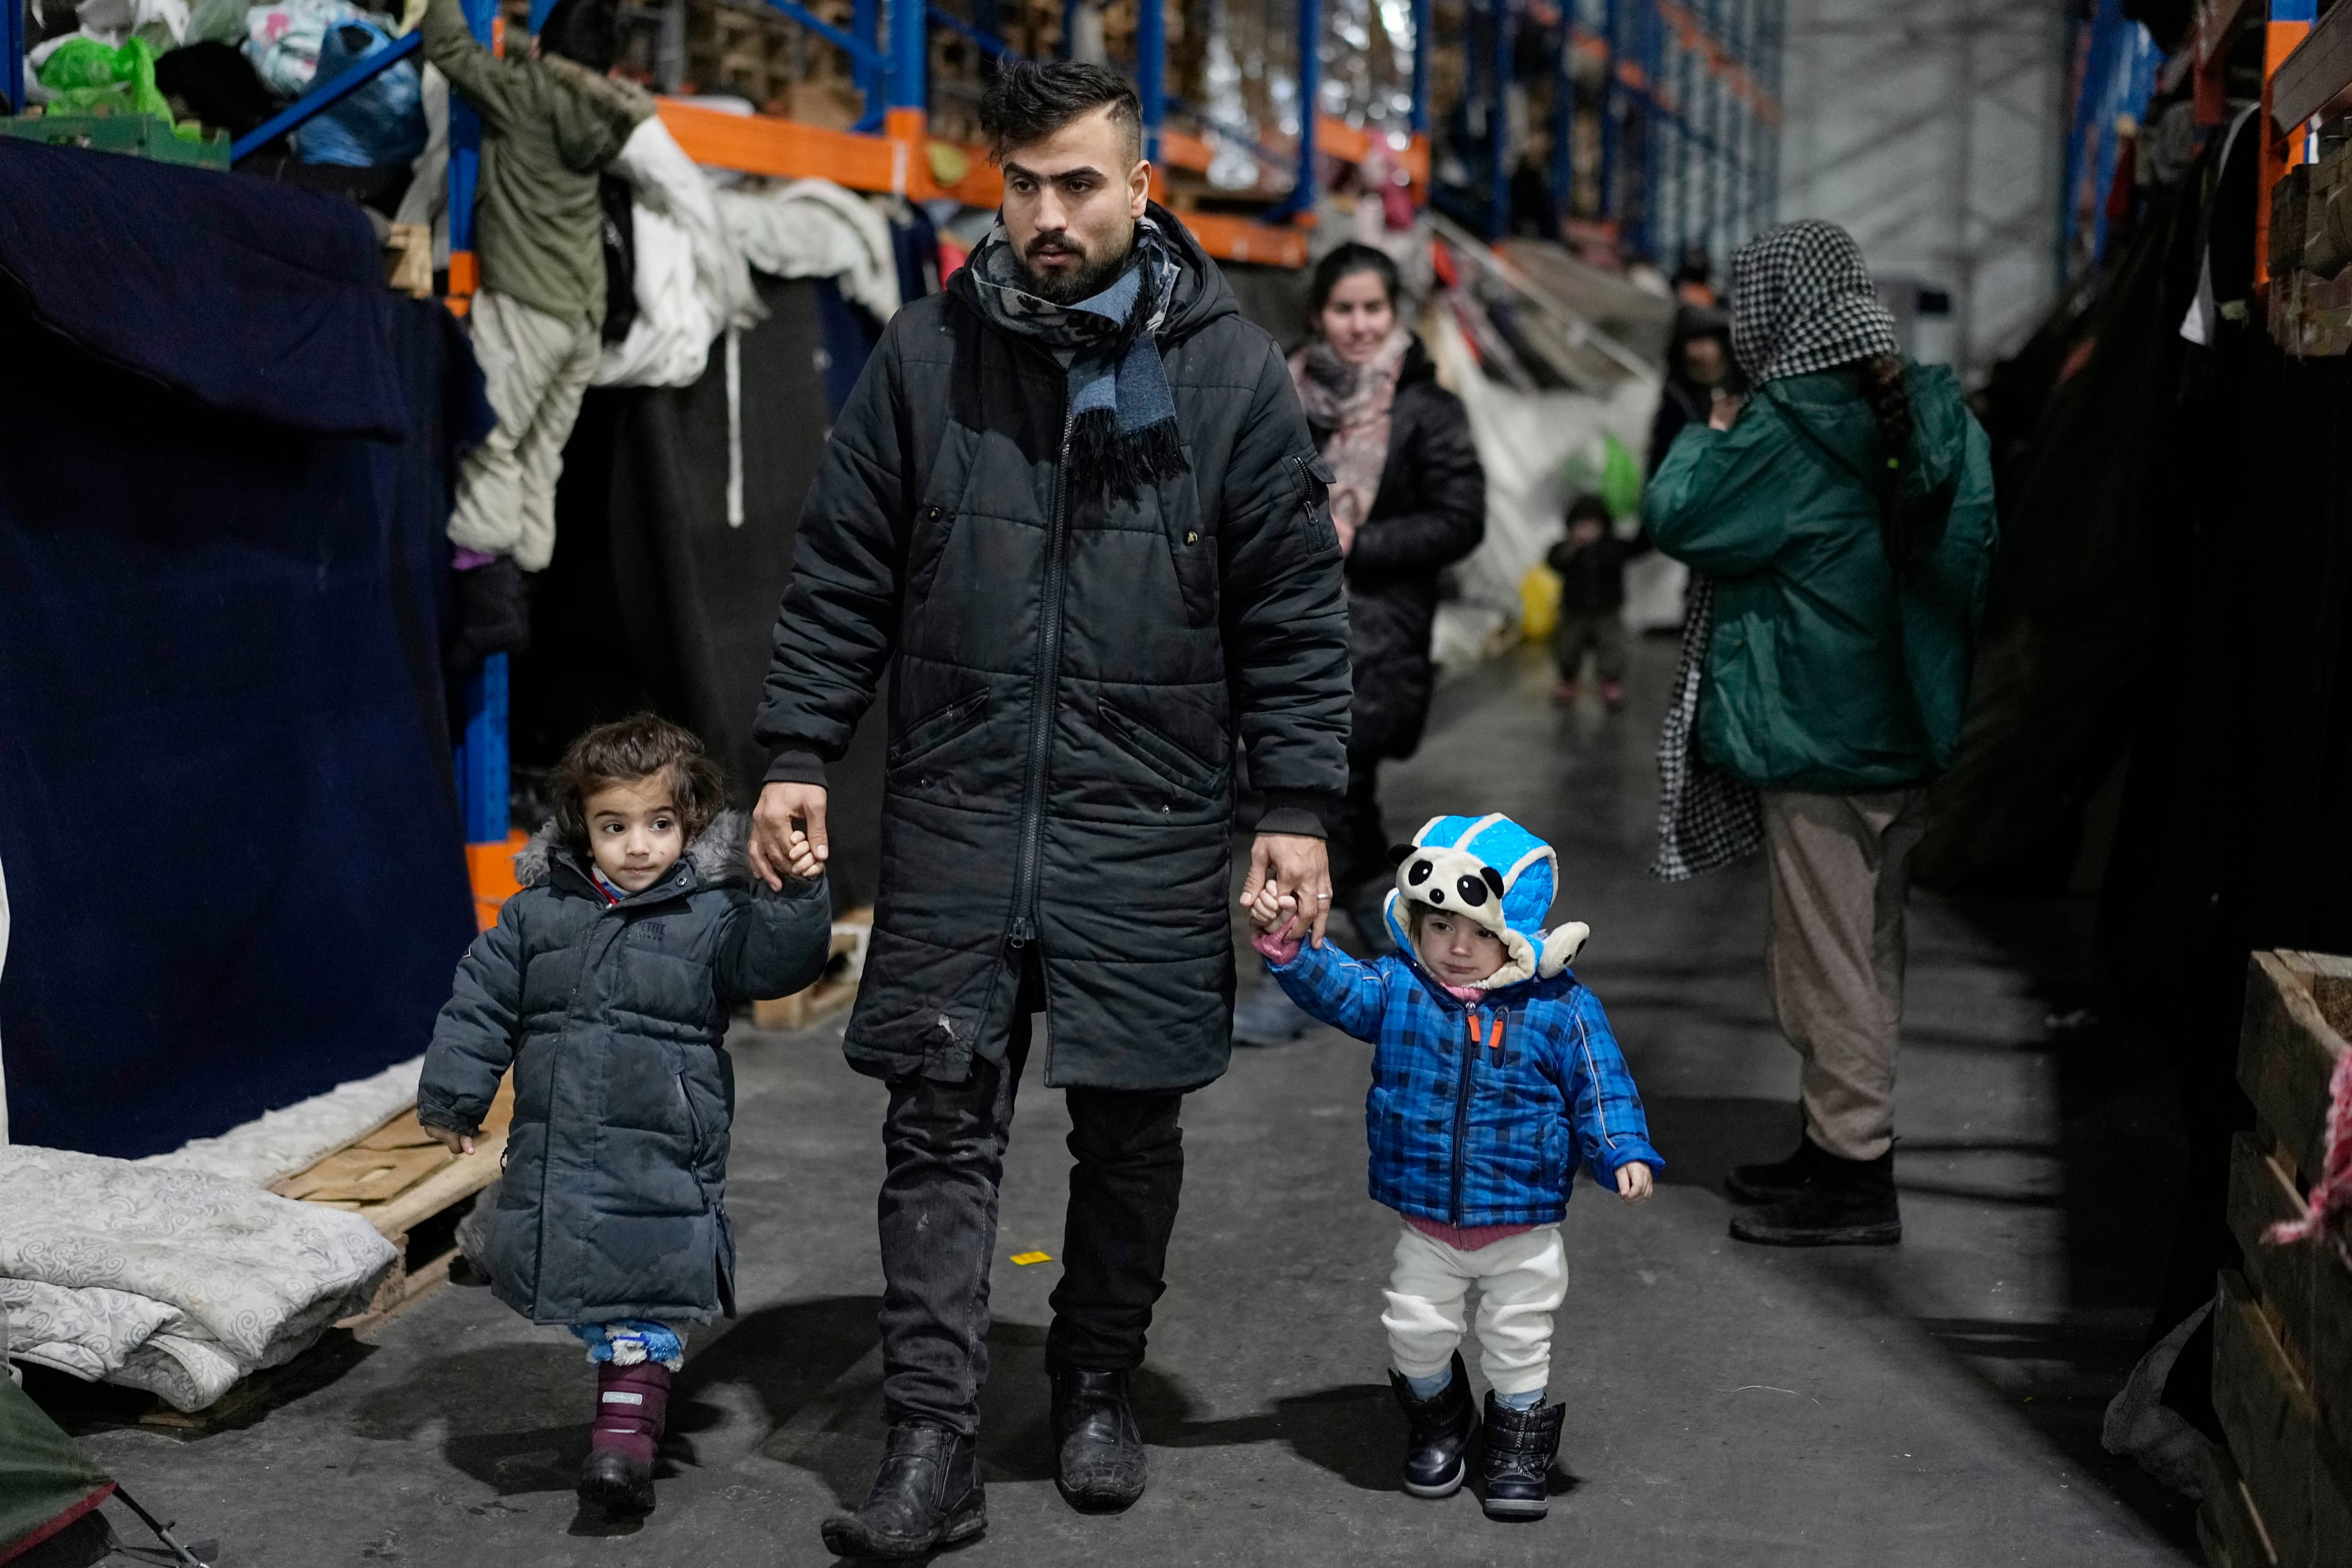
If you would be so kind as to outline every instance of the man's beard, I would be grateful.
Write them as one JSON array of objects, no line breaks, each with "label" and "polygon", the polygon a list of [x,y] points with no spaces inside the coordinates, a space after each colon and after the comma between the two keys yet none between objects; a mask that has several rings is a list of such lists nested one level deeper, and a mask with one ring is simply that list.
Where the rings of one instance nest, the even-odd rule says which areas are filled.
[{"label": "man's beard", "polygon": [[1032,292],[1054,303],[1065,306],[1088,298],[1105,289],[1123,270],[1132,252],[1132,238],[1116,253],[1097,258],[1088,258],[1081,247],[1064,231],[1051,231],[1034,237],[1028,248],[1033,251],[1049,241],[1063,249],[1076,251],[1083,258],[1076,271],[1042,273],[1032,266],[1026,252],[1020,258]]}]

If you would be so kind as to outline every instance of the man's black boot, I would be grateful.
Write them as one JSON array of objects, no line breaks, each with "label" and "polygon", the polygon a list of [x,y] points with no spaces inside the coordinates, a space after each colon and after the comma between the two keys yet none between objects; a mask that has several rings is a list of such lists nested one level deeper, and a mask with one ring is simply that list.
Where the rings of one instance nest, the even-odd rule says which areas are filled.
[{"label": "man's black boot", "polygon": [[1806,1188],[1780,1201],[1746,1210],[1730,1220],[1730,1235],[1736,1239],[1757,1244],[1791,1247],[1896,1244],[1902,1239],[1899,1209],[1892,1172],[1892,1149],[1874,1160],[1853,1162],[1815,1148],[1812,1157],[1816,1163],[1814,1178]]},{"label": "man's black boot", "polygon": [[1065,1501],[1083,1512],[1115,1512],[1131,1506],[1145,1490],[1147,1456],[1132,1414],[1127,1371],[1101,1372],[1066,1367],[1052,1370],[1052,1430],[1057,1452],[1057,1485]]},{"label": "man's black boot", "polygon": [[986,1529],[985,1493],[978,1474],[975,1440],[929,1422],[907,1422],[891,1428],[884,1458],[866,1499],[855,1514],[831,1517],[822,1524],[823,1544],[837,1556],[851,1558],[912,1558],[979,1537]]},{"label": "man's black boot", "polygon": [[1725,1179],[1725,1189],[1735,1202],[1745,1205],[1774,1204],[1793,1198],[1810,1187],[1819,1174],[1824,1155],[1811,1141],[1801,1134],[1795,1152],[1778,1162],[1742,1164],[1732,1167]]},{"label": "man's black boot", "polygon": [[1560,1404],[1522,1411],[1504,1405],[1490,1390],[1484,1410],[1483,1510],[1490,1519],[1511,1521],[1538,1520],[1548,1513],[1548,1478],[1557,1456],[1566,1408]]},{"label": "man's black boot", "polygon": [[1389,1373],[1392,1388],[1408,1422],[1408,1444],[1402,1475],[1403,1488],[1412,1496],[1433,1500],[1449,1497],[1458,1490],[1466,1476],[1466,1451],[1475,1428],[1475,1410],[1461,1356],[1456,1352],[1452,1360],[1449,1383],[1425,1400],[1415,1395],[1404,1375],[1393,1370]]}]

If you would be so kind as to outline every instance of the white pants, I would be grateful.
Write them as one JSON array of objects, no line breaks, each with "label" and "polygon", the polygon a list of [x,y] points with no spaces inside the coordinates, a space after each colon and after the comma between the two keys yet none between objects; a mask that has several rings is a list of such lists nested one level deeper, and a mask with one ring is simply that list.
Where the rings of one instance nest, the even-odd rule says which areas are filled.
[{"label": "white pants", "polygon": [[1453,1247],[1407,1225],[1399,1236],[1382,1322],[1388,1331],[1395,1367],[1408,1377],[1430,1377],[1446,1369],[1465,1331],[1465,1298],[1474,1281],[1480,1290],[1477,1326],[1481,1369],[1496,1394],[1506,1396],[1543,1390],[1549,1381],[1553,1317],[1565,1297],[1567,1269],[1559,1226],[1549,1224],[1469,1252]]},{"label": "white pants", "polygon": [[488,399],[499,418],[497,429],[464,461],[448,532],[452,542],[463,548],[510,555],[524,571],[544,570],[551,556],[555,536],[555,492],[564,448],[601,352],[601,331],[584,319],[569,323],[499,294],[485,291],[475,295],[470,313],[473,347],[485,376]]}]

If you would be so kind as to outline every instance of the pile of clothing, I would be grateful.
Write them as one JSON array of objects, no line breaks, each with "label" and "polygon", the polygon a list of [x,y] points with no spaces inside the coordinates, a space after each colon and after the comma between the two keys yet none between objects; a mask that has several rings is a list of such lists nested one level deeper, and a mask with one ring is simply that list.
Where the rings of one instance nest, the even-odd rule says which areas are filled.
[{"label": "pile of clothing", "polygon": [[[405,32],[414,19],[382,14],[344,0],[84,0],[68,12],[61,0],[35,0],[29,17],[44,34],[26,56],[26,100],[52,112],[144,114],[173,124],[176,134],[194,140],[207,128],[238,137],[255,130],[290,101]],[[395,66],[292,133],[289,151],[301,163],[370,169],[406,169],[425,148],[424,74],[413,59]]]}]

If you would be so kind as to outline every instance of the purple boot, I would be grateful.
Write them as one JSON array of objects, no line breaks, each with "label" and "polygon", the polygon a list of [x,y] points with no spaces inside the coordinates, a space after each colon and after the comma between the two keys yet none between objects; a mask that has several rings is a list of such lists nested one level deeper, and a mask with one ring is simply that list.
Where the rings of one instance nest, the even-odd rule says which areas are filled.
[{"label": "purple boot", "polygon": [[591,1433],[590,1450],[576,1488],[581,1497],[615,1514],[644,1514],[655,1509],[653,1469],[662,1435],[672,1374],[660,1362],[647,1361],[626,1366],[598,1363],[598,1410]]}]

